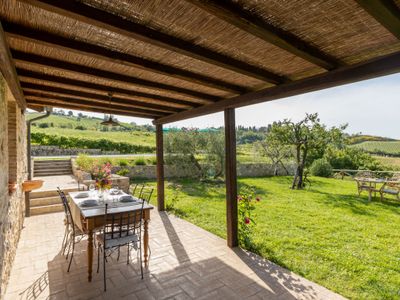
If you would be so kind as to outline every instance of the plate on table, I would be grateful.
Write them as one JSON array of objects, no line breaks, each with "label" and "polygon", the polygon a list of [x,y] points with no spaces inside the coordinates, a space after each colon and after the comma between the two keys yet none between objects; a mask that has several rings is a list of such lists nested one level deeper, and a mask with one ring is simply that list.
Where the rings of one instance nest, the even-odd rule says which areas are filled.
[{"label": "plate on table", "polygon": [[97,201],[98,200],[92,199],[88,199],[83,201],[78,205],[81,207],[92,207],[97,206],[99,205]]},{"label": "plate on table", "polygon": [[78,199],[87,198],[89,197],[89,193],[87,192],[81,192],[83,193],[79,193],[74,197]]},{"label": "plate on table", "polygon": [[119,201],[124,203],[131,202],[137,202],[137,199],[133,197],[130,195],[124,195],[119,197]]}]

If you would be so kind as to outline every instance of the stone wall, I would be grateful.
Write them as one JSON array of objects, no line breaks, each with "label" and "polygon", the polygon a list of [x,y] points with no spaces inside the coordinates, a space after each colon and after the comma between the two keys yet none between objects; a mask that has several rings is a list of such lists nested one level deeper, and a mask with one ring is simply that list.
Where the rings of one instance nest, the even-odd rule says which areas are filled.
[{"label": "stone wall", "polygon": [[58,146],[35,145],[32,145],[31,150],[31,155],[34,156],[64,156],[69,155],[76,156],[81,153],[84,153],[90,155],[115,154],[120,154],[120,152],[118,151],[103,151],[100,149],[91,149],[69,148],[61,148]]},{"label": "stone wall", "polygon": [[[240,177],[255,177],[270,176],[274,175],[274,169],[273,165],[266,163],[246,163],[237,165],[237,175]],[[156,179],[156,166],[152,165],[146,165],[140,166],[126,166],[122,167],[116,166],[112,168],[112,172],[116,173],[122,169],[127,169],[129,172],[125,176],[132,178],[147,179]],[[165,178],[189,178],[198,177],[199,173],[196,169],[190,168],[179,168],[165,164],[164,169]],[[73,159],[73,169],[76,176],[86,179],[91,175],[88,174],[83,174],[77,169],[76,164]],[[294,166],[290,165],[286,167],[290,175],[293,175],[295,170]],[[282,167],[278,167],[278,175],[288,175],[286,171]]]},{"label": "stone wall", "polygon": [[[25,205],[24,204],[24,194],[22,190],[22,182],[27,178],[26,141],[26,128],[25,117],[21,110],[17,105],[0,72],[0,114],[2,117],[0,119],[0,188],[0,277],[1,281],[0,288],[0,299],[4,295],[10,272],[15,255],[20,233],[23,225]],[[17,185],[17,189],[10,195],[8,189],[8,185],[9,181],[15,181]]]}]

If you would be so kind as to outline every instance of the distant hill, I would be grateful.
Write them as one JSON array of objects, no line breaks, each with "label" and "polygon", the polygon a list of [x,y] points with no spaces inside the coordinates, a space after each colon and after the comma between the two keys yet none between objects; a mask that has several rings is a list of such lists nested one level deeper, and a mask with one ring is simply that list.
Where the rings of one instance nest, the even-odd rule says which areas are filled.
[{"label": "distant hill", "polygon": [[379,142],[390,141],[398,141],[395,139],[385,137],[369,135],[353,135],[348,138],[350,144],[352,144],[352,145],[361,143],[369,141]]},{"label": "distant hill", "polygon": [[[155,148],[155,138],[154,127],[150,125],[137,125],[120,122],[125,128],[121,127],[110,128],[100,125],[103,119],[86,116],[72,116],[51,114],[49,117],[33,122],[32,127],[33,143],[47,145],[51,144],[66,148],[75,147],[75,145],[85,148],[91,148],[93,144],[98,148],[103,148],[108,151],[111,147],[123,148],[124,144],[128,144],[127,149],[131,149],[130,145],[134,145],[134,149],[139,148],[134,153],[138,151],[153,152]],[[27,118],[28,120],[43,114],[35,113],[28,113]],[[68,139],[63,141],[52,137],[64,137]],[[89,141],[99,141],[103,141],[99,144],[93,143]]]},{"label": "distant hill", "polygon": [[354,147],[362,149],[372,154],[388,156],[393,156],[400,157],[400,141],[366,141],[364,142],[352,145],[352,147]]}]

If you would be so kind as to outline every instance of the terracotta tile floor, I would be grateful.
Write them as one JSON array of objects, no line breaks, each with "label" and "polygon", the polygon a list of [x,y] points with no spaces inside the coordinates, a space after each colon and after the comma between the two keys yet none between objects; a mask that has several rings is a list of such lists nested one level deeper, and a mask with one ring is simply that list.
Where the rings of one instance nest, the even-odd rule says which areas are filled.
[{"label": "terracotta tile floor", "polygon": [[153,210],[150,226],[150,243],[152,252],[149,266],[145,273],[145,279],[141,280],[135,253],[131,264],[127,265],[123,252],[119,261],[114,258],[107,263],[108,291],[103,293],[103,272],[96,273],[96,259],[94,259],[94,271],[93,282],[87,282],[86,241],[79,242],[70,273],[66,272],[67,262],[59,252],[63,234],[63,212],[26,218],[5,299],[185,299],[343,299],[342,297],[253,254],[238,249],[232,250],[227,247],[224,240],[185,221]]}]

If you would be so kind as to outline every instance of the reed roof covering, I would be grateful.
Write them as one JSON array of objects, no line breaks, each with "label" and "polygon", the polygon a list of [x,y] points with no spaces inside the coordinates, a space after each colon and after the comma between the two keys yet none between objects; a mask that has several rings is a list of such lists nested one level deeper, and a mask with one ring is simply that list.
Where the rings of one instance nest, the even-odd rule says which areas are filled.
[{"label": "reed roof covering", "polygon": [[[124,0],[66,0],[0,0],[0,19],[24,95],[28,107],[54,106],[114,113],[155,119],[158,124],[233,107],[270,100],[285,96],[304,92],[399,71],[397,64],[389,64],[387,60],[398,60],[400,51],[400,1],[306,0],[289,1],[275,0],[258,1],[254,0],[148,0],[144,1]],[[110,91],[114,94],[111,104],[106,96]],[[330,81],[326,86],[321,85],[321,80]],[[378,72],[375,67],[379,62],[382,67]]]}]

